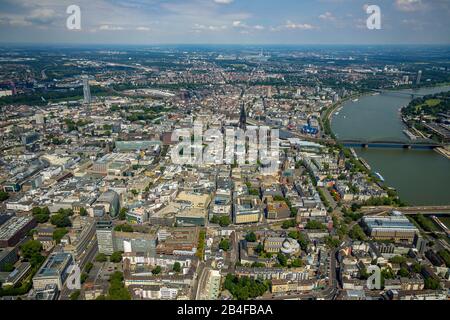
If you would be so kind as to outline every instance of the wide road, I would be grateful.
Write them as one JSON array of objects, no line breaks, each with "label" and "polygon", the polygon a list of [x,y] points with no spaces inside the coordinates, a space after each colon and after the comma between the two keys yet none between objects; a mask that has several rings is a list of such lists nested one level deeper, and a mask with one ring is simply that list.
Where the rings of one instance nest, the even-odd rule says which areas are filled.
[{"label": "wide road", "polygon": [[322,291],[318,293],[317,297],[319,298],[323,298],[327,300],[331,300],[335,298],[338,292],[338,283],[336,275],[336,265],[337,267],[336,258],[336,254],[338,251],[338,249],[334,249],[330,251],[329,277],[329,284],[327,288],[326,288]]},{"label": "wide road", "polygon": [[192,291],[196,294],[194,300],[199,300],[200,298],[202,289],[205,287],[207,279],[209,268],[205,266],[204,262],[200,262],[200,264],[197,271],[198,271],[198,276],[194,285],[194,290]]},{"label": "wide road", "polygon": [[330,193],[328,189],[324,187],[319,187],[320,191],[321,189],[326,199],[329,203],[332,208],[335,209],[337,206],[337,204],[333,197]]},{"label": "wide road", "polygon": [[235,267],[235,263],[240,260],[239,259],[239,238],[238,233],[235,229],[230,236],[231,240],[231,245],[232,249],[230,254],[229,255],[229,262],[228,260],[229,269],[230,273],[234,273]]},{"label": "wide road", "polygon": [[[94,236],[90,243],[89,243],[85,253],[81,258],[79,262],[78,261],[78,265],[81,271],[82,274],[84,269],[84,268],[87,263],[93,261],[98,251],[97,238]],[[60,293],[59,300],[69,300],[70,298],[70,294],[74,291],[72,290],[67,288],[66,284],[64,284],[64,286]]]}]

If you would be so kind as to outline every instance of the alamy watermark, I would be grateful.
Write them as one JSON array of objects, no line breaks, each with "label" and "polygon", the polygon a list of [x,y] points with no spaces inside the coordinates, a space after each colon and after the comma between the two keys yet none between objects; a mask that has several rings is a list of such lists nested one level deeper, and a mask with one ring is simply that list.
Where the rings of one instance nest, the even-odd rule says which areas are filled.
[{"label": "alamy watermark", "polygon": [[69,275],[68,276],[66,281],[66,285],[68,289],[73,290],[77,290],[81,289],[81,270],[77,264],[70,265],[67,271]]},{"label": "alamy watermark", "polygon": [[226,128],[223,133],[220,129],[210,129],[204,130],[205,127],[202,122],[195,122],[193,128],[178,129],[173,132],[171,138],[172,142],[178,142],[172,150],[171,155],[173,164],[190,165],[194,165],[235,164],[239,165],[250,164],[256,164],[260,165],[264,173],[272,174],[278,170],[279,156],[279,129],[271,129],[267,126],[253,127],[246,130],[234,128]]},{"label": "alamy watermark", "polygon": [[77,5],[71,5],[67,7],[66,12],[69,15],[66,21],[66,25],[67,29],[72,30],[81,30],[81,10],[79,6]]},{"label": "alamy watermark", "polygon": [[366,25],[369,30],[380,30],[381,28],[381,10],[379,6],[377,5],[367,5],[366,8],[366,12],[369,16],[366,21]]},{"label": "alamy watermark", "polygon": [[368,273],[371,274],[368,278],[367,281],[367,288],[371,290],[381,290],[381,271],[379,267],[375,265],[370,265],[367,269]]}]

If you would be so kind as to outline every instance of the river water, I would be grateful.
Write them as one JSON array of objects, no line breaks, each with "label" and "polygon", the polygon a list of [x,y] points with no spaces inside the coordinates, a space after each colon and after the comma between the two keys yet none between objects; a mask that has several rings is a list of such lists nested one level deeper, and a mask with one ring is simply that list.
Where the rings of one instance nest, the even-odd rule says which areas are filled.
[{"label": "river water", "polygon": [[[355,148],[356,153],[368,162],[374,171],[378,172],[384,177],[386,185],[396,188],[402,200],[412,205],[437,205],[450,204],[450,160],[432,150],[419,150],[368,148],[370,149]],[[411,102],[410,90],[402,90],[401,92],[410,94],[400,94],[393,92],[386,92],[379,95],[370,95],[359,98],[358,102],[348,101],[343,104],[342,108],[337,110],[338,114],[333,114],[332,129],[338,139],[387,140],[409,140],[403,132],[406,127],[400,117],[399,108]],[[424,88],[413,92],[417,94],[430,94],[445,91],[450,91],[450,86],[432,88]]]}]

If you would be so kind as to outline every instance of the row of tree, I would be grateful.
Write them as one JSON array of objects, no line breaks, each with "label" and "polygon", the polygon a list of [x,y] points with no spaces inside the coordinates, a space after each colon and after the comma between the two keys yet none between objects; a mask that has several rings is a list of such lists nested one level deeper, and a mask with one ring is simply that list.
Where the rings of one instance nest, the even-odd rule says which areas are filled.
[{"label": "row of tree", "polygon": [[224,288],[226,289],[233,295],[234,299],[241,300],[247,300],[250,298],[255,298],[264,294],[270,287],[270,282],[266,281],[255,280],[245,276],[243,277],[238,277],[232,274],[228,274],[225,279],[224,284]]}]

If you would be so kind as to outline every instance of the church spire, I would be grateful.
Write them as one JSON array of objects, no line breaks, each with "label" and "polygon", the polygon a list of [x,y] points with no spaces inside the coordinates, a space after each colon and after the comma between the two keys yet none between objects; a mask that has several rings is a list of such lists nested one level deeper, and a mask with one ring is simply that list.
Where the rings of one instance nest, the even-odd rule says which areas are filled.
[{"label": "church spire", "polygon": [[247,119],[245,107],[244,103],[242,101],[240,113],[239,126],[240,129],[246,130],[246,125]]}]

